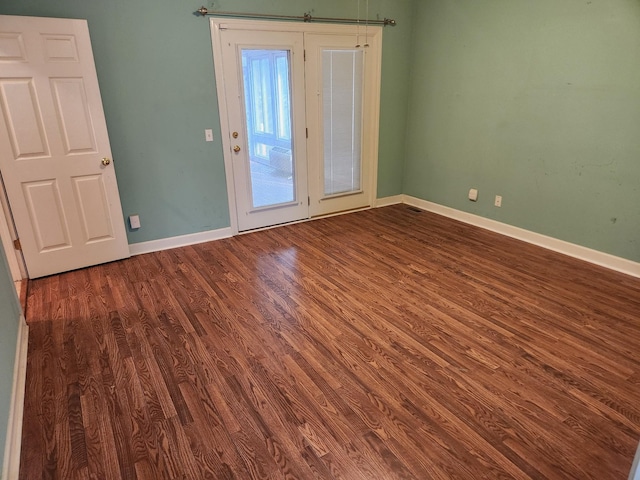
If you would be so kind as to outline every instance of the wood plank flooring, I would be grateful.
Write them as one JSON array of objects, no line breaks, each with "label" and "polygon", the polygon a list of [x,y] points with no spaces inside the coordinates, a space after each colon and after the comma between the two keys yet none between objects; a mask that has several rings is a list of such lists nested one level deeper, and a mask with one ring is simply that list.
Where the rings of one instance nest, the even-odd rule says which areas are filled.
[{"label": "wood plank flooring", "polygon": [[624,479],[628,474],[640,434],[640,280],[588,264],[429,213],[398,205],[268,230],[205,244],[150,254],[30,282],[27,312],[30,333],[21,466],[22,479],[259,479]]}]

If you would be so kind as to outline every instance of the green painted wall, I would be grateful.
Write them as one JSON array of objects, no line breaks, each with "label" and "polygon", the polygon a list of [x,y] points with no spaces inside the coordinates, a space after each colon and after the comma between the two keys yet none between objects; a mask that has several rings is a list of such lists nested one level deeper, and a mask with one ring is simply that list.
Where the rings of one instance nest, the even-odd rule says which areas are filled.
[{"label": "green painted wall", "polygon": [[[124,215],[140,214],[142,229],[128,233],[130,244],[226,227],[230,225],[209,25],[208,20],[191,14],[202,5],[202,0],[122,0],[100,1],[60,0],[45,2],[38,0],[0,0],[0,14],[84,18],[88,20],[118,180]],[[408,50],[411,31],[411,0],[371,0],[370,17],[395,17],[400,26],[384,30],[382,123],[380,153],[379,196],[401,194],[408,79],[410,55]],[[357,3],[338,0],[280,0],[276,1],[236,0],[210,2],[206,4],[211,9],[299,15],[308,11],[317,16],[357,16]],[[209,144],[204,141],[204,128],[213,128],[215,141]]]},{"label": "green painted wall", "polygon": [[5,445],[10,410],[13,382],[13,376],[19,321],[21,312],[15,290],[7,264],[4,252],[0,247],[0,470],[2,469]]},{"label": "green painted wall", "polygon": [[[636,0],[422,0],[415,3],[409,121],[403,193],[640,262],[640,3]],[[475,204],[466,199],[469,187],[479,188],[479,201]],[[495,194],[503,195],[503,208],[492,206]]]},{"label": "green painted wall", "polygon": [[[400,25],[384,30],[378,197],[404,193],[634,260],[640,261],[639,226],[640,134],[640,3],[636,0],[409,0],[370,0],[370,17],[395,17]],[[201,1],[148,0],[99,2],[74,0],[0,0],[0,13],[88,18],[125,215],[139,213],[144,227],[129,234],[130,244],[225,227],[229,217],[208,21],[191,14]],[[338,0],[222,0],[206,3],[212,9],[324,16],[356,16],[358,3]],[[477,204],[465,199],[470,187],[481,190]],[[215,142],[206,144],[203,139],[204,128],[214,128]],[[502,209],[492,207],[495,193],[504,196]]]}]

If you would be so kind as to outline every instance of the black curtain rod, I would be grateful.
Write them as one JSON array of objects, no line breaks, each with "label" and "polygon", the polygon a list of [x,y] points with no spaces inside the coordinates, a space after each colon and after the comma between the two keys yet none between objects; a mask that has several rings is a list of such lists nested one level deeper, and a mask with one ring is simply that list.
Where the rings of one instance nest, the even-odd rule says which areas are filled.
[{"label": "black curtain rod", "polygon": [[224,16],[244,18],[261,18],[287,20],[295,20],[307,22],[317,21],[321,22],[353,24],[361,24],[389,26],[396,26],[396,20],[386,18],[383,20],[367,20],[348,18],[314,17],[307,13],[302,16],[279,15],[252,13],[230,12],[209,11],[206,7],[203,6],[194,13],[204,16]]}]

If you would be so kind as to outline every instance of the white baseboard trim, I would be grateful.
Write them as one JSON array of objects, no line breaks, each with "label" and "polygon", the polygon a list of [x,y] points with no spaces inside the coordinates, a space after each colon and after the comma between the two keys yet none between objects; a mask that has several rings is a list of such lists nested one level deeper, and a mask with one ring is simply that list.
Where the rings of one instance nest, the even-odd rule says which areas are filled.
[{"label": "white baseboard trim", "polygon": [[462,222],[476,226],[557,252],[636,277],[640,277],[640,263],[578,245],[527,230],[483,217],[465,212],[407,195],[403,195],[403,203],[428,211],[442,215]]},{"label": "white baseboard trim", "polygon": [[391,196],[387,197],[380,198],[375,200],[374,206],[375,208],[387,206],[397,204],[404,203],[405,199],[405,195],[400,194],[400,195]]},{"label": "white baseboard trim", "polygon": [[[576,258],[623,273],[640,278],[640,263],[571,243],[473,214],[465,212],[407,195],[403,194],[376,199],[374,206],[377,208],[402,203],[435,213],[529,243]],[[220,229],[140,243],[129,244],[130,255],[137,255],[232,237],[234,233],[230,227]]]},{"label": "white baseboard trim", "polygon": [[129,251],[132,256],[191,245],[227,238],[233,236],[231,227],[179,236],[139,243],[129,244]]},{"label": "white baseboard trim", "polygon": [[19,473],[22,432],[26,378],[26,372],[28,345],[28,327],[22,314],[19,320],[19,326],[14,367],[12,395],[6,439],[2,475],[1,479],[10,480],[18,479]]}]

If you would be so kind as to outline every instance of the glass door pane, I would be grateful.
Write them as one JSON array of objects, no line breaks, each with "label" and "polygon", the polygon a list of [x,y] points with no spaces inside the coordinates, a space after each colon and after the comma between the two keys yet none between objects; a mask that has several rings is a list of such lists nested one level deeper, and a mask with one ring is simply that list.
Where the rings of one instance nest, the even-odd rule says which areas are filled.
[{"label": "glass door pane", "polygon": [[291,203],[296,201],[294,182],[295,170],[294,166],[292,134],[291,129],[292,123],[289,50],[257,49],[242,49],[242,63],[246,128],[248,142],[249,172],[252,207],[256,209]]},{"label": "glass door pane", "polygon": [[361,190],[362,112],[364,56],[362,50],[344,50],[322,49],[322,58],[324,145],[324,196],[357,192]]}]

